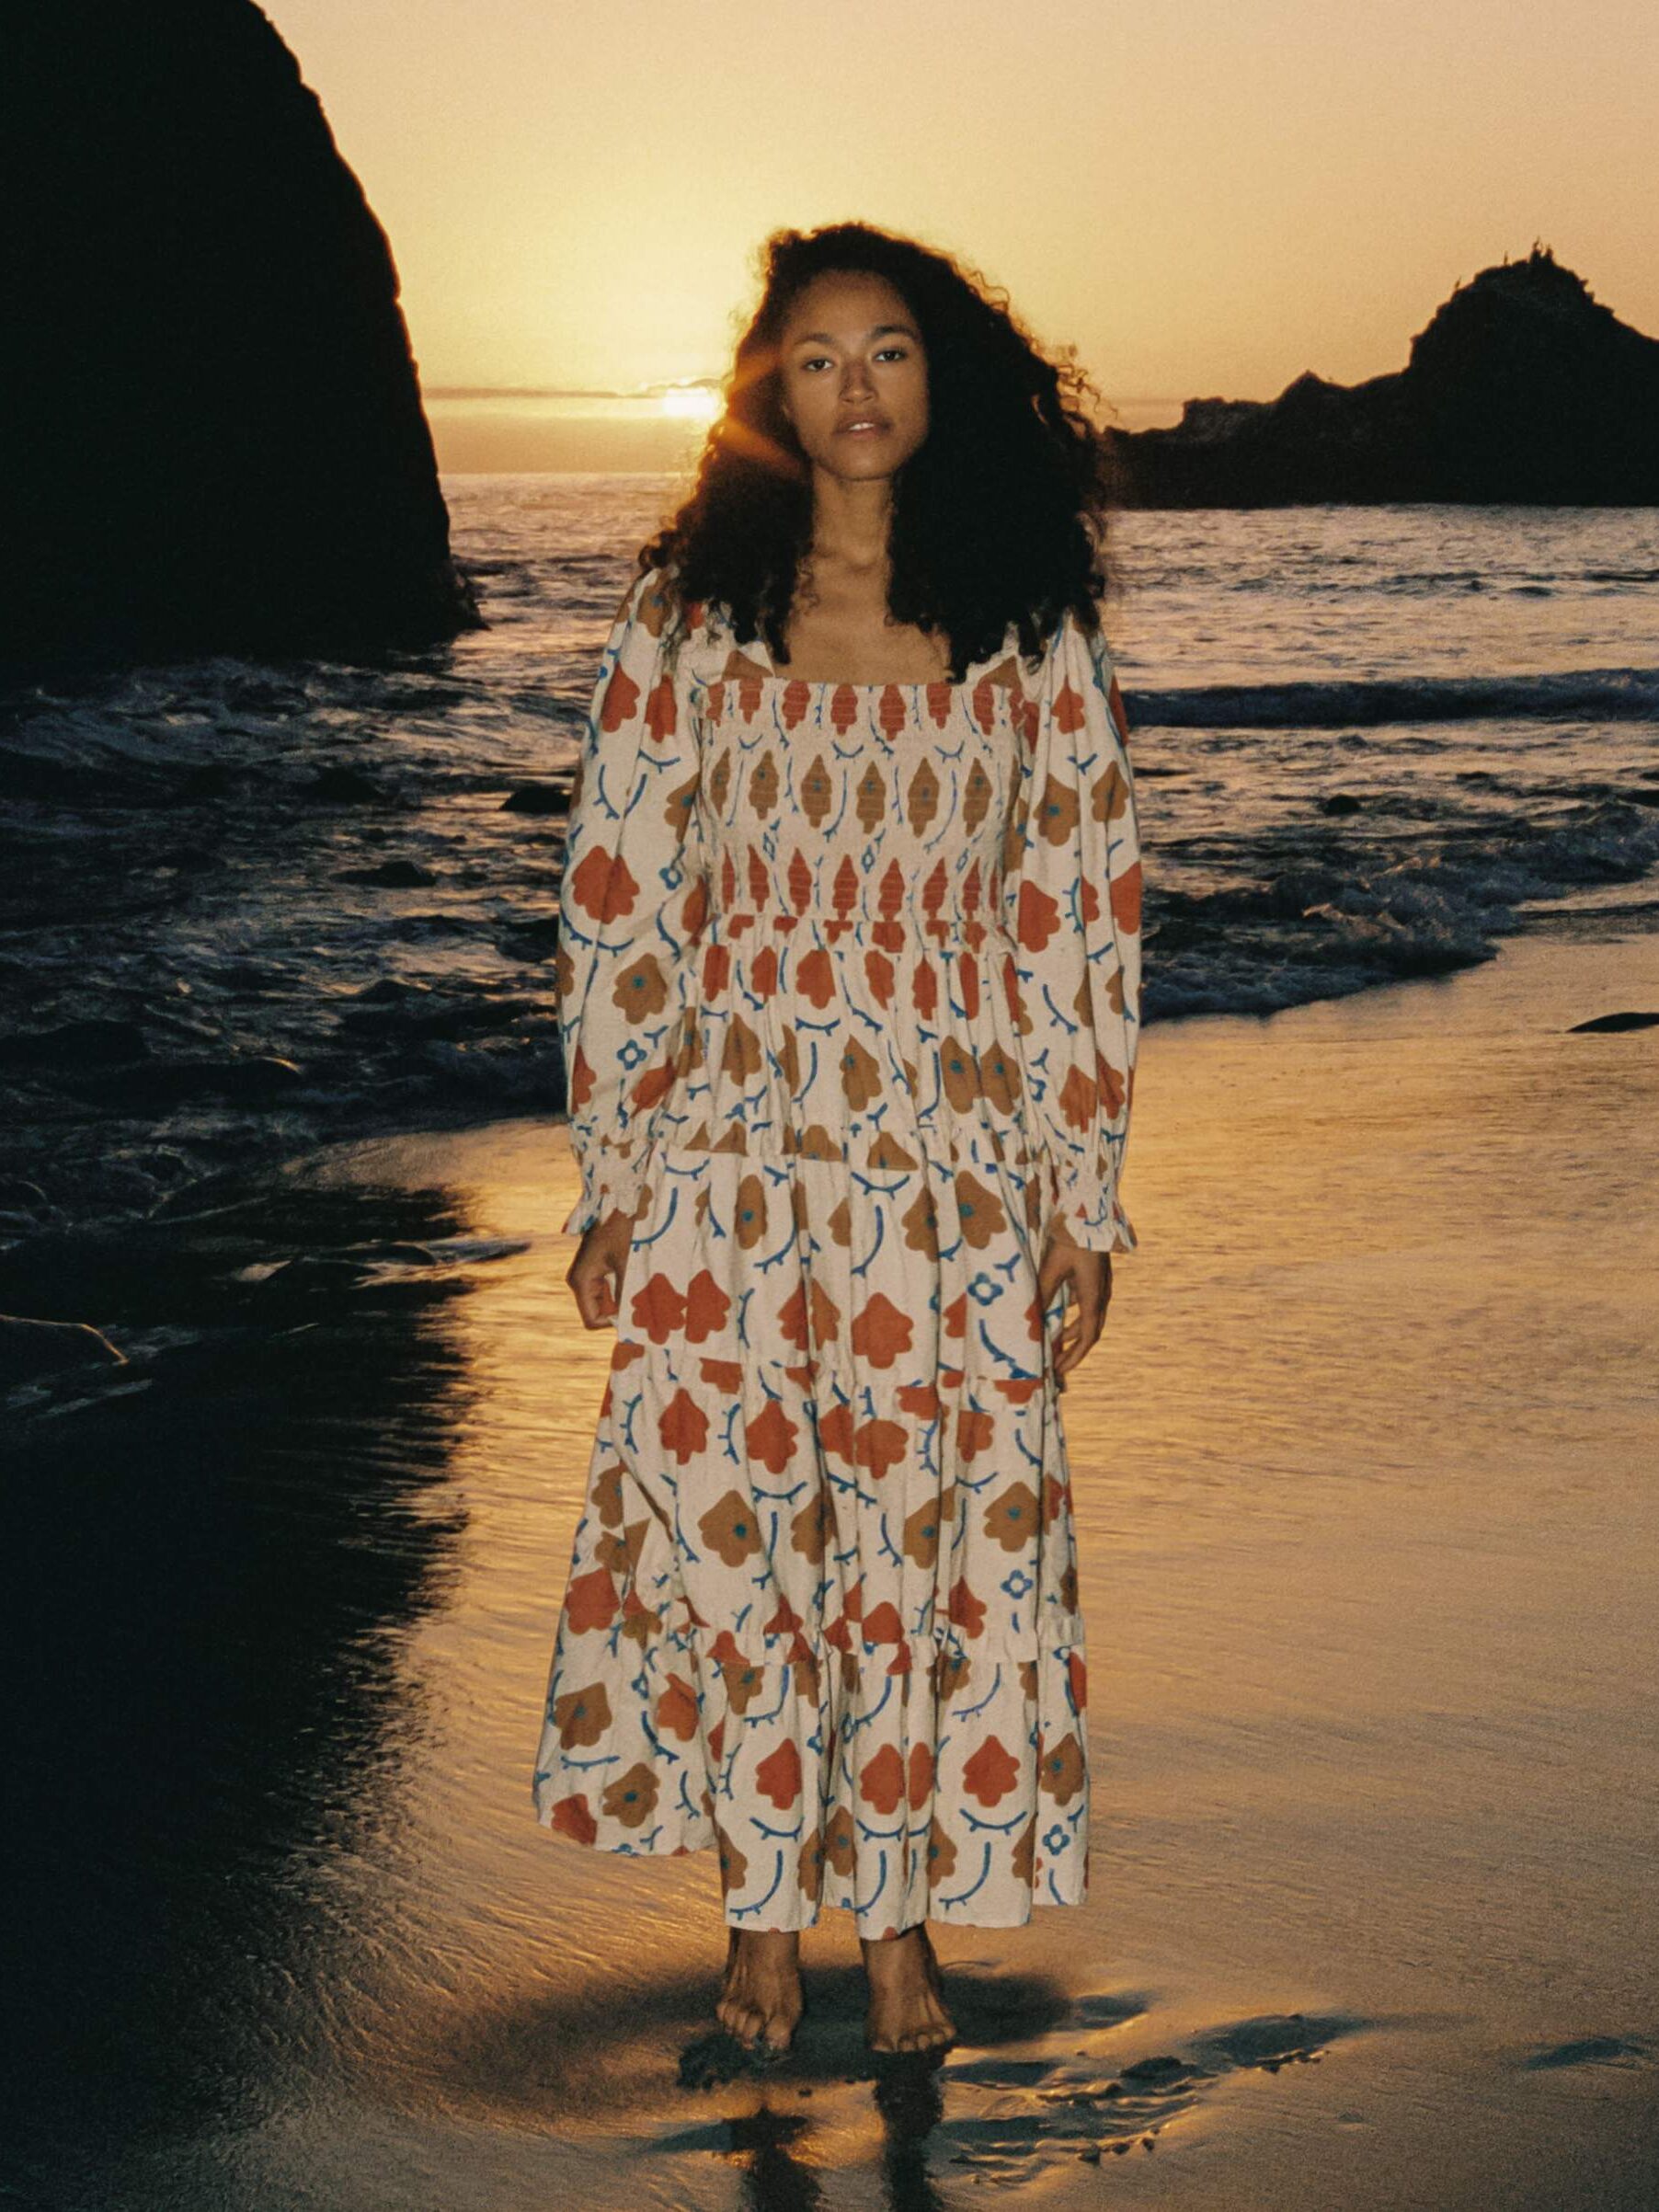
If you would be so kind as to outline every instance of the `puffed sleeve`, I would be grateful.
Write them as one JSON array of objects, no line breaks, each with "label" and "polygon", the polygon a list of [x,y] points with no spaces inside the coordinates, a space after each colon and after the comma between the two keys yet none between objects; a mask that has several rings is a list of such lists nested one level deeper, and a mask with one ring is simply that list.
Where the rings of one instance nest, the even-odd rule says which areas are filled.
[{"label": "puffed sleeve", "polygon": [[1025,702],[1025,762],[1012,817],[1004,872],[1005,923],[1014,945],[1018,1021],[1024,1081],[1051,1177],[1043,1218],[1045,1232],[1056,1209],[1073,1244],[1102,1251],[1134,1251],[1139,1243],[1118,1196],[1128,1128],[1140,1010],[1142,876],[1127,720],[1104,636],[1087,632],[1070,611],[1047,651],[1035,698]]},{"label": "puffed sleeve", "polygon": [[652,568],[635,580],[619,610],[602,656],[572,792],[559,900],[559,940],[555,980],[572,1145],[581,1170],[582,1194],[563,1229],[578,1234],[615,1209],[635,1213],[646,1157],[675,1083],[692,988],[696,941],[707,913],[706,870],[697,808],[699,766],[695,720],[690,707],[684,653],[667,645],[671,612],[662,576]]}]

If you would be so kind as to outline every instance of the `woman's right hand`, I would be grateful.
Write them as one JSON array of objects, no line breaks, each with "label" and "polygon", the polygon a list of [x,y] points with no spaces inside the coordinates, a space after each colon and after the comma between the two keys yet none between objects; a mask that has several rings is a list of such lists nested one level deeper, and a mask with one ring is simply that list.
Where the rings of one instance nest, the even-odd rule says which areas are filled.
[{"label": "woman's right hand", "polygon": [[631,1246],[633,1223],[629,1213],[618,1209],[585,1232],[566,1278],[574,1295],[584,1325],[590,1330],[616,1324],[625,1268]]}]

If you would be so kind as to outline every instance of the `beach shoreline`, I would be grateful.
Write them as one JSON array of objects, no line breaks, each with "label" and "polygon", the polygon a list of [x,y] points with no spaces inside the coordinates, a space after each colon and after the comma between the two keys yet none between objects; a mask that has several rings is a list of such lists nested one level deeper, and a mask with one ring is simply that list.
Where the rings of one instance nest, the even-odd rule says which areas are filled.
[{"label": "beach shoreline", "polygon": [[[263,2073],[253,2111],[236,2110],[212,2051],[183,2045],[196,2116],[120,2150],[123,2206],[468,2207],[532,2188],[619,2212],[640,2196],[715,2208],[826,2186],[850,2206],[978,2201],[982,2187],[1041,2187],[1058,2206],[1097,2201],[1104,2162],[1122,2200],[1188,2212],[1646,2212],[1659,2174],[1659,2011],[1645,1962],[1659,1945],[1649,1858],[1659,1794],[1659,1455],[1654,1026],[1573,1034],[1575,1022],[1659,1008],[1659,934],[1518,936],[1484,967],[1260,1016],[1216,1014],[1158,1026],[1145,1038],[1125,1190],[1142,1244],[1117,1263],[1106,1335],[1065,1393],[1089,1640],[1094,1824],[1090,1901],[1013,1931],[941,1930],[965,2040],[907,2119],[870,2099],[848,1921],[830,1911],[804,1945],[818,2011],[779,2075],[697,2076],[721,1944],[712,1857],[626,1862],[555,1845],[533,1822],[528,1782],[546,1663],[611,1337],[581,1331],[563,1282],[577,1175],[563,1124],[543,1117],[335,1145],[290,1159],[228,1209],[151,1235],[195,1303],[239,1280],[238,1334],[155,1358],[150,1389],[56,1420],[38,1573],[80,1576],[81,1685],[44,1687],[61,1734],[102,1725],[154,1747],[161,1679],[110,1674],[135,1530],[172,1491],[248,1500],[249,1603],[324,1513],[333,1519],[258,1653],[309,1644],[331,1689],[297,1736],[182,1789],[179,1818],[246,1794],[264,1857],[156,1862],[146,1902],[184,1935],[133,1979],[133,2026],[156,2031],[179,1973],[214,1989],[223,2046]],[[228,1619],[158,1542],[143,1603],[223,1672]],[[45,1891],[47,1923],[78,1910],[116,1968],[132,1946],[72,1851]],[[119,1563],[86,1532],[137,1481],[148,1493]],[[242,1901],[236,1943],[190,1902],[211,1875]],[[373,1694],[345,1710],[338,1688],[372,1656]],[[51,2203],[56,2157],[44,2150],[29,2178]],[[235,1742],[248,1715],[235,1699],[213,1721]],[[297,1809],[273,1836],[269,1792]]]}]

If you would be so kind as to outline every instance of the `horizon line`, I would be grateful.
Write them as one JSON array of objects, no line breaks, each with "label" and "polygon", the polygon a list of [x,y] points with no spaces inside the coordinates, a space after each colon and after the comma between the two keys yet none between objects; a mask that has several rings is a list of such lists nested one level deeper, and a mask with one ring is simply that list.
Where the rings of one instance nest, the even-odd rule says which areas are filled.
[{"label": "horizon line", "polygon": [[[497,386],[464,384],[424,386],[423,396],[431,401],[495,398],[619,400],[645,400],[658,398],[670,392],[692,389],[713,389],[718,387],[719,379],[709,376],[666,381],[626,390],[618,389],[524,385]],[[1176,395],[1123,395],[1111,403],[1116,405],[1177,405]]]}]

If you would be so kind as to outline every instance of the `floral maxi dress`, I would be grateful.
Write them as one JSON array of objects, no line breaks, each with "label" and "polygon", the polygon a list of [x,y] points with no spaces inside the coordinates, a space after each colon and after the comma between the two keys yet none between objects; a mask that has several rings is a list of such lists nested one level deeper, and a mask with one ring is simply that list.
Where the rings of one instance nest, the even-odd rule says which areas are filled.
[{"label": "floral maxi dress", "polygon": [[861,1936],[891,1935],[924,1919],[1004,1927],[1086,1895],[1089,1804],[1085,1677],[1068,1461],[1037,1268],[1056,1213],[1077,1244],[1124,1253],[1138,1242],[1119,1200],[1139,1008],[1141,874],[1127,726],[1105,645],[1069,614],[1034,669],[1014,632],[963,682],[855,686],[790,679],[707,606],[676,607],[655,569],[630,589],[607,644],[570,803],[556,982],[581,1194],[566,1232],[623,1208],[634,1222],[612,1354],[555,1646],[532,1795],[540,1822],[578,1842],[640,1855],[717,1848],[727,1922],[757,1930],[808,1926],[823,1903],[852,1908]]}]

